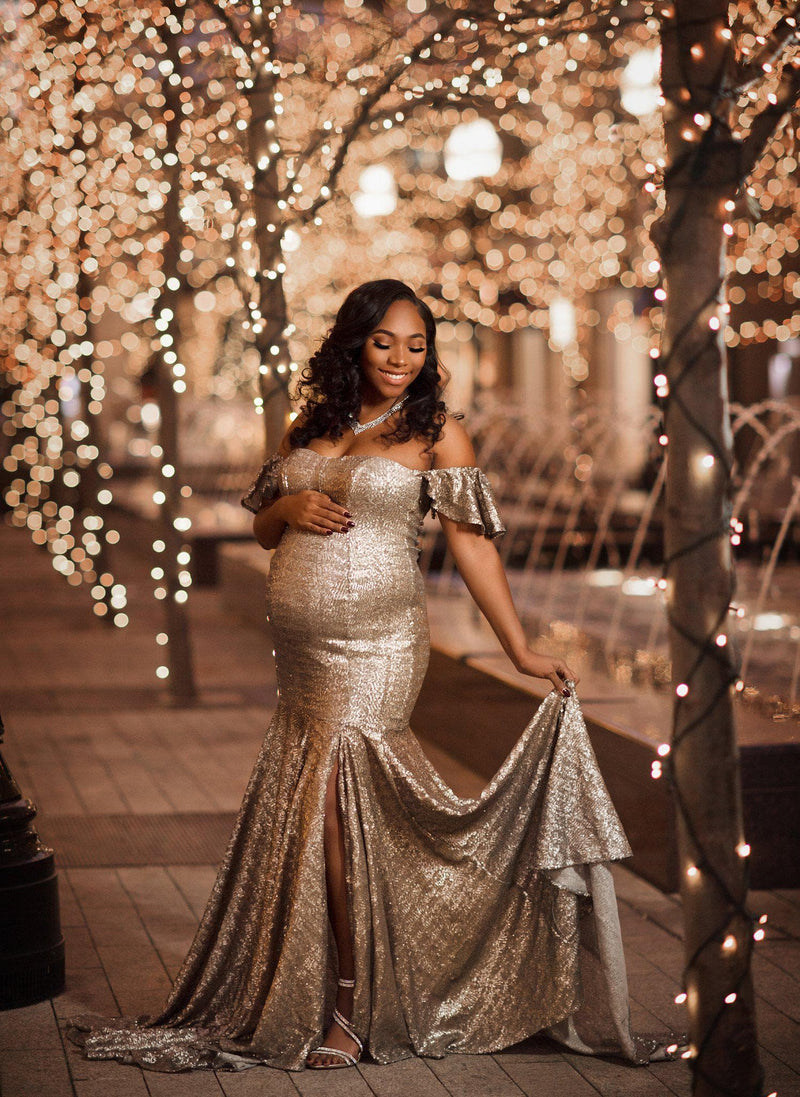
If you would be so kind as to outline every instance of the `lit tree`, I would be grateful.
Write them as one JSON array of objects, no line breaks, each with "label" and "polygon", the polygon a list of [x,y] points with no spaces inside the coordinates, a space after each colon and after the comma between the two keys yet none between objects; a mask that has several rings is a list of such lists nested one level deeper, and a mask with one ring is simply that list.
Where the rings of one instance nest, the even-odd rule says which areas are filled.
[{"label": "lit tree", "polygon": [[686,983],[695,1094],[710,1097],[759,1095],[761,1083],[750,963],[754,940],[764,933],[746,908],[748,847],[743,832],[733,696],[741,684],[726,628],[735,586],[729,540],[738,541],[738,529],[732,529],[729,490],[733,459],[729,424],[724,327],[729,306],[725,302],[726,252],[737,208],[746,205],[748,179],[773,141],[780,156],[779,130],[800,96],[800,60],[796,55],[799,7],[779,13],[765,10],[766,22],[760,29],[743,19],[731,24],[727,0],[677,0],[662,12],[662,71],[667,159],[664,176],[665,210],[654,230],[667,290],[659,382],[667,400],[665,430],[669,443],[666,495],[665,572],[676,703],[670,768],[676,800],[685,921]]},{"label": "lit tree", "polygon": [[[544,126],[523,117],[532,98],[544,104],[548,89],[529,90],[528,79],[548,67],[531,62],[531,51],[550,51],[549,81],[578,68],[560,40],[573,35],[581,37],[575,51],[583,59],[600,51],[596,37],[606,33],[615,39],[623,24],[637,25],[653,5],[637,6],[635,16],[614,3],[590,10],[583,4],[508,2],[497,6],[489,1],[458,4],[395,3],[367,9],[360,0],[323,6],[318,14],[285,5],[209,3],[230,38],[238,85],[249,102],[246,192],[235,199],[243,211],[240,240],[248,258],[237,266],[260,356],[261,392],[256,405],[267,414],[267,446],[273,446],[284,430],[291,374],[297,369],[288,340],[296,328],[287,311],[285,246],[288,233],[323,226],[323,210],[335,198],[350,158],[357,157],[362,140],[400,126],[412,133],[419,126],[429,134],[439,124],[453,126],[454,105],[475,104],[499,116],[505,112],[510,94],[516,100],[506,114],[511,130],[529,125],[527,141],[544,134]],[[491,293],[486,293],[473,319],[499,321]],[[617,205],[624,206],[630,196],[630,188],[620,188]],[[514,217],[503,228],[509,234],[518,225]],[[452,187],[444,202],[461,198]],[[540,269],[533,260],[529,282]],[[585,26],[596,36],[594,46]],[[316,247],[319,234],[310,234]]]},{"label": "lit tree", "polygon": [[153,571],[159,584],[156,591],[164,598],[167,630],[158,640],[168,643],[169,665],[159,666],[157,674],[168,677],[173,696],[181,703],[193,703],[196,697],[191,640],[186,604],[191,577],[189,570],[190,552],[183,534],[188,527],[186,518],[181,513],[181,467],[178,396],[185,388],[185,367],[178,357],[180,330],[172,323],[187,292],[181,276],[180,255],[184,227],[181,217],[183,167],[180,154],[183,100],[179,91],[183,75],[179,43],[182,32],[183,4],[170,2],[164,15],[161,37],[166,49],[161,68],[163,79],[166,195],[163,209],[164,241],[162,252],[163,291],[154,308],[159,347],[153,358],[161,420],[160,435],[160,485],[157,493],[161,519],[161,534],[154,545],[159,563]]},{"label": "lit tree", "polygon": [[[508,332],[531,325],[547,331],[549,303],[561,294],[574,301],[583,346],[599,318],[590,294],[606,285],[650,286],[660,297],[658,251],[648,235],[662,198],[656,179],[665,162],[656,113],[638,119],[620,107],[621,71],[635,54],[657,45],[660,23],[657,4],[508,4],[500,13],[492,4],[440,5],[384,5],[379,14],[355,1],[327,5],[315,14],[292,7],[209,4],[230,44],[232,68],[242,98],[233,100],[239,126],[247,125],[242,192],[230,188],[238,219],[239,256],[234,265],[259,351],[261,387],[256,406],[267,411],[268,448],[284,428],[288,384],[310,342],[305,330],[320,331],[319,313],[295,287],[311,288],[315,302],[320,302],[320,283],[330,282],[329,302],[340,296],[349,258],[365,277],[367,248],[348,209],[363,167],[376,163],[394,168],[401,203],[392,217],[408,235],[407,255],[420,256],[428,269],[421,281],[440,293],[437,314]],[[445,177],[440,167],[445,138],[460,121],[492,119],[507,145],[505,160],[492,178],[460,183]],[[757,180],[758,196],[769,186],[773,225],[743,226],[735,247],[742,274],[748,270],[746,256],[769,243],[770,263],[778,262],[791,245],[796,186],[788,180],[776,195],[772,180]],[[589,369],[585,351],[574,359],[570,384],[582,383]],[[725,335],[730,344],[764,336],[755,324]],[[335,277],[327,280],[317,266],[334,253]],[[797,317],[780,335],[800,332]],[[623,332],[628,313],[611,317]],[[345,263],[335,248],[346,238]]]},{"label": "lit tree", "polygon": [[[14,478],[6,495],[15,524],[28,526],[35,542],[50,548],[54,566],[72,585],[91,584],[96,613],[122,628],[127,623],[126,592],[109,570],[107,546],[119,540],[116,531],[108,528],[105,511],[112,495],[105,483],[113,471],[101,457],[97,425],[103,394],[103,364],[93,341],[87,279],[92,264],[86,246],[89,232],[98,226],[87,187],[80,84],[72,51],[74,27],[68,18],[59,18],[53,5],[48,16],[58,22],[51,35],[39,25],[25,26],[19,38],[29,64],[12,68],[5,92],[9,110],[3,133],[14,158],[7,165],[3,201],[7,222],[4,309],[4,360],[14,391],[4,406],[6,433],[14,440],[3,466]],[[62,407],[65,385],[83,389],[82,409],[66,427]],[[5,31],[18,30],[14,19],[6,19]]]}]

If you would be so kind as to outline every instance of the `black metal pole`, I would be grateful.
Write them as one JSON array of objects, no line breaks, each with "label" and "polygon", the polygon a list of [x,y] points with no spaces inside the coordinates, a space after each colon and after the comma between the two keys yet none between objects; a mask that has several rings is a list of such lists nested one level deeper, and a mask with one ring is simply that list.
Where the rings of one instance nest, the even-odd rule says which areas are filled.
[{"label": "black metal pole", "polygon": [[[0,1009],[10,1009],[32,1004],[61,993],[65,983],[65,956],[60,924],[57,877],[52,850],[43,847],[33,825],[36,809],[32,802],[24,798],[0,751]],[[3,741],[4,727],[0,716],[0,747]]]}]

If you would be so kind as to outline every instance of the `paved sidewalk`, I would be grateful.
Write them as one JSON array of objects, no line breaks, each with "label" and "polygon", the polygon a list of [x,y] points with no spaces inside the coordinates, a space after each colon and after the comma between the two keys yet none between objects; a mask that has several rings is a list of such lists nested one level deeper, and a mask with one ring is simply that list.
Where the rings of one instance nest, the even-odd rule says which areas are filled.
[{"label": "paved sidewalk", "polygon": [[[2,612],[0,702],[7,729],[6,757],[25,794],[37,801],[39,833],[54,845],[58,859],[67,961],[67,991],[54,1001],[0,1014],[0,1091],[4,1097],[223,1097],[340,1097],[540,1097],[665,1097],[689,1094],[688,1073],[683,1063],[660,1064],[643,1069],[563,1053],[540,1039],[492,1056],[454,1056],[441,1061],[412,1060],[386,1067],[363,1063],[356,1071],[292,1074],[258,1068],[244,1074],[159,1075],[112,1063],[86,1063],[62,1037],[61,1020],[80,1012],[139,1014],[158,1009],[190,942],[275,699],[269,640],[264,631],[231,618],[212,589],[193,589],[190,601],[201,702],[193,709],[174,709],[154,672],[161,655],[154,639],[162,624],[146,560],[123,551],[114,566],[129,592],[131,625],[123,631],[109,628],[90,614],[88,591],[71,589],[53,570],[48,556],[19,531],[0,526],[0,608]],[[615,870],[629,971],[634,1029],[645,1033],[682,1027],[682,1010],[674,1004],[681,972],[680,909],[674,897],[661,894],[623,869]],[[800,895],[796,892],[754,893],[751,905],[770,916],[767,939],[759,948],[756,966],[760,1029],[768,1088],[784,1097],[800,1093],[799,957]],[[474,788],[476,777],[433,749],[431,755],[453,787]]]}]

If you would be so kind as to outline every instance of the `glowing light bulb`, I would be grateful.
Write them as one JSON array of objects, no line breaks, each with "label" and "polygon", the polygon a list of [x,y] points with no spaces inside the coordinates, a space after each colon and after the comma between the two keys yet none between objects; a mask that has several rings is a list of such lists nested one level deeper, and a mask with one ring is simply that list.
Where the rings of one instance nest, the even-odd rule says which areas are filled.
[{"label": "glowing light bulb", "polygon": [[473,121],[457,125],[452,131],[445,143],[444,150],[445,171],[450,179],[457,181],[466,181],[483,177],[491,177],[499,171],[502,161],[502,146],[493,125],[488,119],[478,118]]},{"label": "glowing light bulb", "polygon": [[620,77],[621,102],[625,110],[632,114],[643,118],[655,113],[659,106],[660,94],[658,78],[661,56],[660,47],[644,47],[633,53]]}]

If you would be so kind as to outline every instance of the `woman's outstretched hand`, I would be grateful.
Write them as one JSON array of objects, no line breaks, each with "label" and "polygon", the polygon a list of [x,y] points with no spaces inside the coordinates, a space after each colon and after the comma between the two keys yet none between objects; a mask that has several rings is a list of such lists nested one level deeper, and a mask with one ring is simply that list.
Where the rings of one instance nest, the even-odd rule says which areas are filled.
[{"label": "woman's outstretched hand", "polygon": [[279,516],[292,530],[328,535],[338,532],[345,533],[354,526],[351,514],[342,507],[331,500],[329,496],[321,492],[312,490],[304,490],[281,497],[276,504],[279,509]]},{"label": "woman's outstretched hand", "polygon": [[567,681],[577,684],[579,678],[563,660],[535,652],[528,649],[513,660],[519,671],[530,676],[549,680],[558,691],[565,697],[570,697],[570,691],[566,686]]}]

